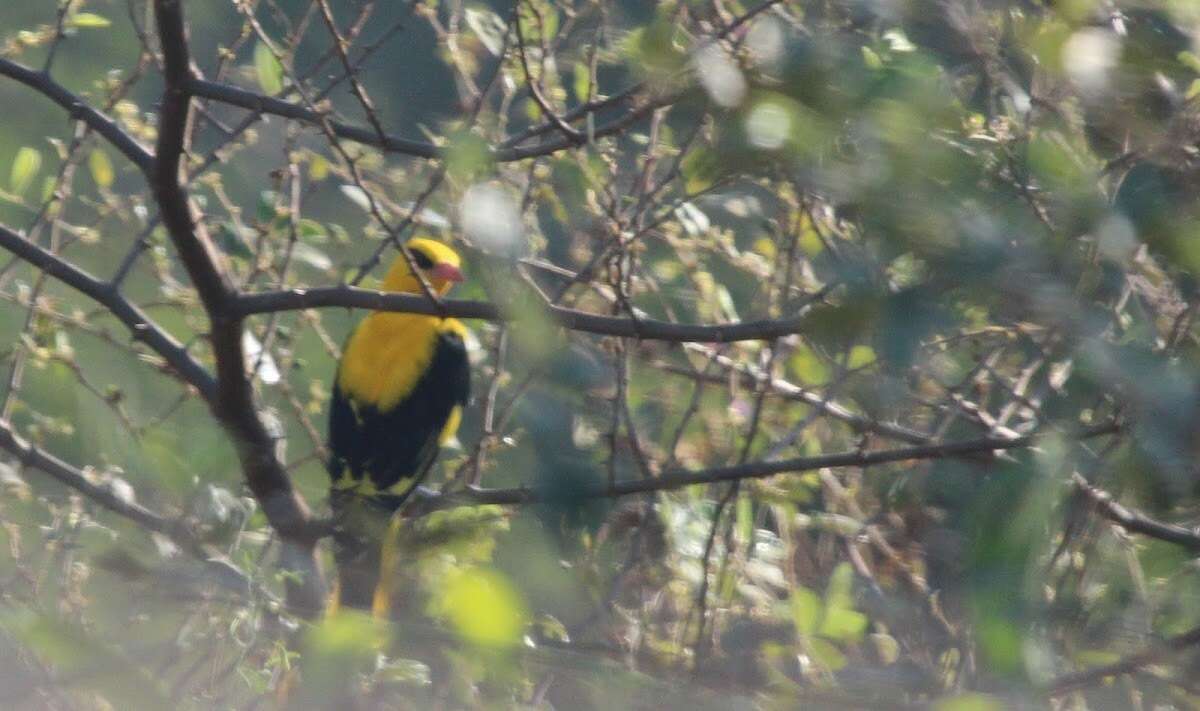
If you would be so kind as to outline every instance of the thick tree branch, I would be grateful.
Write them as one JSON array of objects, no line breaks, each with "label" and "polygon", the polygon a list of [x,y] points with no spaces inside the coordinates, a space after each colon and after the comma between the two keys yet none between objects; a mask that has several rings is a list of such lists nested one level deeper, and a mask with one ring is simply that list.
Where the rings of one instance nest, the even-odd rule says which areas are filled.
[{"label": "thick tree branch", "polygon": [[197,389],[205,399],[210,401],[216,398],[217,384],[212,375],[188,353],[185,347],[159,326],[145,313],[122,295],[116,287],[97,278],[33,243],[0,224],[0,246],[46,273],[89,297],[106,308],[129,329],[135,339],[141,341],[166,361],[168,365],[188,383]]},{"label": "thick tree branch", "polygon": [[119,151],[144,172],[148,172],[152,169],[154,158],[150,152],[124,131],[110,118],[87,104],[80,98],[53,80],[49,75],[29,68],[7,59],[0,58],[0,75],[9,77],[35,90],[68,111],[73,118],[82,121],[106,139]]},{"label": "thick tree branch", "polygon": [[246,373],[242,318],[234,309],[237,296],[221,268],[221,258],[202,225],[193,219],[190,201],[178,174],[187,136],[191,96],[187,88],[190,77],[189,54],[181,0],[155,0],[154,7],[160,43],[163,50],[165,87],[160,109],[159,132],[152,186],[166,229],[198,293],[211,324],[211,338],[217,369],[216,400],[209,402],[214,414],[234,441],[248,486],[285,545],[284,566],[301,574],[301,582],[289,585],[289,605],[315,615],[323,606],[324,592],[307,505],[292,485],[287,473],[275,454],[276,443],[259,416],[252,385]]},{"label": "thick tree branch", "polygon": [[[445,299],[435,303],[420,295],[389,293],[347,286],[308,288],[238,295],[234,310],[241,316],[322,307],[354,307],[494,321],[514,321],[523,318],[522,314],[512,313],[493,303],[473,300]],[[613,317],[547,304],[542,312],[553,322],[567,329],[597,334],[663,341],[724,343],[739,341],[773,339],[801,332],[807,308],[788,318],[721,324],[681,324],[650,319]]]}]

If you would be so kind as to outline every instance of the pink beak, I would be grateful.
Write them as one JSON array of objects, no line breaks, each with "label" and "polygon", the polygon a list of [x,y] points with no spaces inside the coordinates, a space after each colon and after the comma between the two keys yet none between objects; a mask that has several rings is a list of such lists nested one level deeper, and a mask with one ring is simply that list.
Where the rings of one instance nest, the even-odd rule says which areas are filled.
[{"label": "pink beak", "polygon": [[431,277],[437,279],[450,283],[460,283],[464,281],[464,276],[459,268],[446,262],[436,264],[428,273]]}]

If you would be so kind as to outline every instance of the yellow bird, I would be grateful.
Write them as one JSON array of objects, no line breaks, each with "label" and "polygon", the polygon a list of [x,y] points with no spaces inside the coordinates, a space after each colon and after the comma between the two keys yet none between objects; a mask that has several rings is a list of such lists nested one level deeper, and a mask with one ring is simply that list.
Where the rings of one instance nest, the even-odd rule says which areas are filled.
[{"label": "yellow bird", "polygon": [[[391,516],[429,471],[441,445],[454,436],[469,396],[470,374],[465,344],[466,328],[457,319],[407,313],[373,312],[361,321],[348,337],[335,377],[329,423],[331,500],[335,521],[335,558],[338,569],[338,588],[334,604],[373,610],[378,616],[385,613],[390,599],[389,579],[394,555],[385,550],[395,538]],[[459,256],[450,246],[420,237],[405,244],[418,270],[435,293],[444,295],[463,278]],[[421,283],[402,254],[390,268],[381,287],[384,291],[423,294]]]}]

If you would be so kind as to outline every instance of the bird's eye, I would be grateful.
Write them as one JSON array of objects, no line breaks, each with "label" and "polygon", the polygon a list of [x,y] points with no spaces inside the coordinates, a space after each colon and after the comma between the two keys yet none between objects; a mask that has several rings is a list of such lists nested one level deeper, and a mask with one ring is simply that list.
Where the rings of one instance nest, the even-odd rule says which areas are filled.
[{"label": "bird's eye", "polygon": [[433,267],[433,262],[427,255],[420,251],[414,250],[410,250],[415,263],[421,270],[427,270]]}]

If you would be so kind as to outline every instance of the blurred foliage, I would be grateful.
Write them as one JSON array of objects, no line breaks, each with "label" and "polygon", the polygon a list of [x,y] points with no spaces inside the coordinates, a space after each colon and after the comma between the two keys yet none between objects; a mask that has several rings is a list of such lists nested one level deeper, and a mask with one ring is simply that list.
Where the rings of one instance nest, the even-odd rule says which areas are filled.
[{"label": "blurred foliage", "polygon": [[[719,0],[330,3],[356,81],[349,82],[317,2],[253,1],[186,4],[194,64],[206,79],[313,107],[334,119],[440,146],[440,161],[330,138],[323,128],[197,100],[187,185],[234,283],[246,292],[376,280],[396,237],[435,236],[461,249],[469,279],[454,296],[495,301],[516,323],[471,322],[476,401],[427,484],[436,489],[527,487],[541,503],[417,511],[405,522],[394,621],[343,610],[311,622],[285,608],[277,539],[243,483],[233,445],[199,397],[97,304],[14,257],[0,261],[0,423],[84,472],[89,482],[187,525],[214,554],[204,562],[37,471],[0,456],[0,705],[9,708],[775,708],[921,705],[951,711],[1021,707],[1196,708],[1196,647],[1059,695],[1052,684],[1067,673],[1116,662],[1200,625],[1200,582],[1192,549],[1117,527],[1071,478],[1076,473],[1141,515],[1194,530],[1200,515],[1200,344],[1194,318],[1200,291],[1200,6],[1188,0]],[[207,318],[157,218],[152,195],[135,165],[31,87],[0,77],[0,222],[101,279],[122,273],[121,292],[211,368]],[[152,8],[145,0],[63,0],[0,6],[0,58],[41,69],[144,145],[154,145],[161,82]],[[340,342],[361,314],[334,308],[251,317],[244,342],[265,419],[299,491],[324,514],[323,423]],[[593,496],[607,484],[734,464],[1034,434],[1037,446],[805,471],[621,498]],[[595,313],[693,324],[803,317],[796,335],[724,345],[604,337],[558,328],[544,301]],[[493,150],[561,141],[567,146],[506,163]],[[1120,434],[1080,440],[1081,429],[1116,421]]]}]

